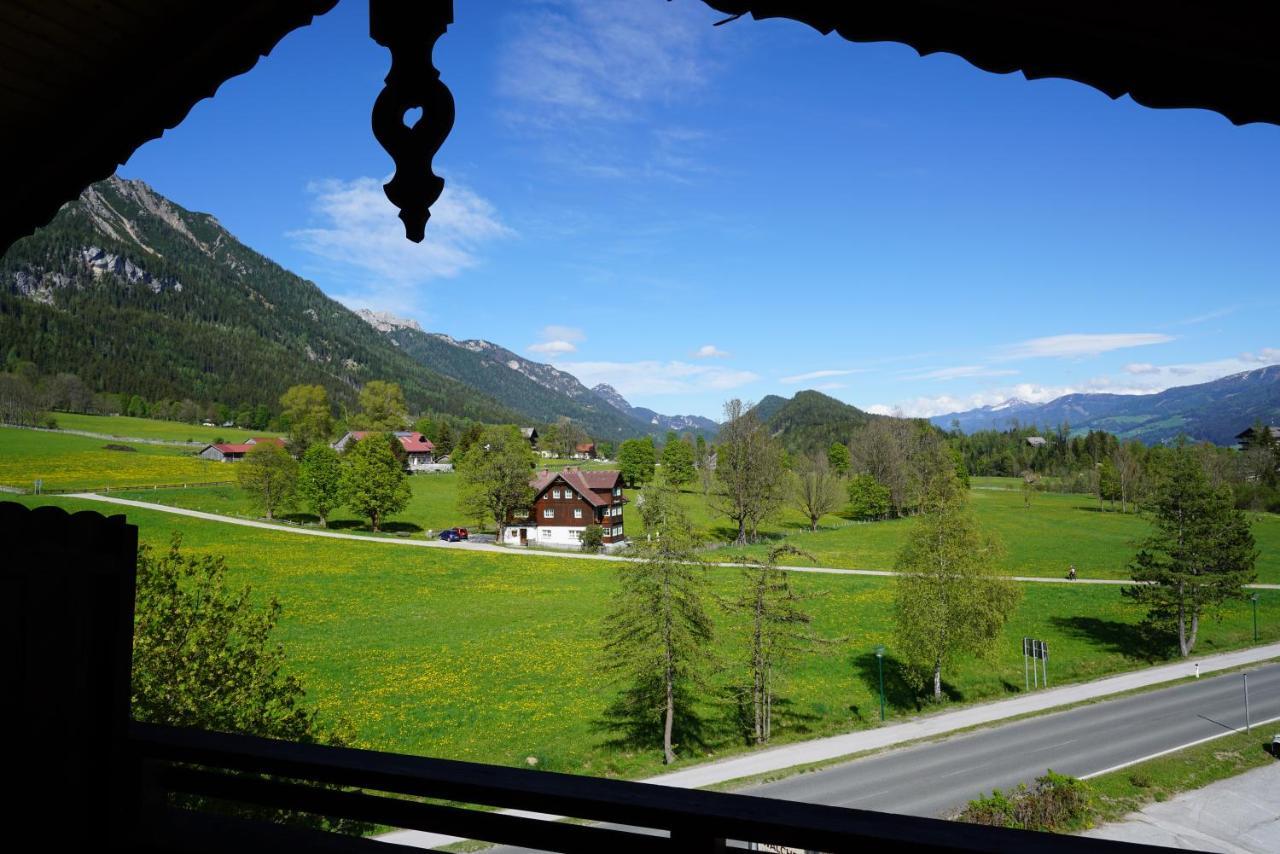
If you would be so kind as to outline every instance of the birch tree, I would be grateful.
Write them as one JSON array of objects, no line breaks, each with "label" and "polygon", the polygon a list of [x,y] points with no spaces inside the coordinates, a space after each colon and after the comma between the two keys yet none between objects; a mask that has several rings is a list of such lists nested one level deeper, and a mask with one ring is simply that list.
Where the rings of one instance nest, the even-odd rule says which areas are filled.
[{"label": "birch tree", "polygon": [[910,668],[909,675],[931,682],[933,699],[942,700],[942,671],[963,656],[985,657],[992,653],[999,634],[1020,600],[1021,592],[1014,582],[1000,577],[996,561],[1002,550],[998,542],[979,528],[967,506],[967,494],[960,486],[954,472],[941,464],[927,468],[921,515],[897,558],[894,603],[896,648]]}]

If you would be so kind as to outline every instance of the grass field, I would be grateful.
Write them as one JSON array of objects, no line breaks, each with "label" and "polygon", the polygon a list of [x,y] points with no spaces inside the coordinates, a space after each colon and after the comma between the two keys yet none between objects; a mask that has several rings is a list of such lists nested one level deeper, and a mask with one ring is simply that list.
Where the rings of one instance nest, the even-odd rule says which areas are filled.
[{"label": "grass field", "polygon": [[[536,756],[539,768],[633,777],[659,770],[658,751],[609,744],[612,734],[598,724],[616,689],[601,674],[599,626],[615,584],[615,565],[540,555],[489,555],[368,542],[333,541],[129,510],[145,541],[162,546],[176,529],[192,551],[226,554],[233,579],[252,584],[258,597],[277,595],[285,609],[278,636],[321,710],[353,721],[361,746],[514,765]],[[786,684],[776,726],[776,743],[841,732],[877,723],[874,644],[890,643],[886,683],[891,716],[915,712],[917,702],[894,663],[890,629],[891,579],[800,574],[793,581],[804,592],[824,595],[810,603],[816,633],[841,640],[826,655],[809,657],[794,668]],[[1049,672],[1054,685],[1145,665],[1135,612],[1113,587],[1027,584],[1025,600],[1006,629],[1001,654],[994,663],[972,661],[943,676],[954,702],[997,698],[1023,690],[1019,638],[1029,634],[1049,640],[1054,653]],[[710,697],[699,708],[705,722],[702,742],[687,740],[679,750],[685,760],[747,750],[735,726],[733,704]],[[1204,626],[1198,654],[1238,647],[1251,642],[1250,610],[1240,602]],[[727,684],[741,658],[734,621],[717,612],[719,654],[726,668],[714,681]],[[1280,591],[1261,591],[1262,641],[1280,640]],[[712,569],[713,588],[727,595],[739,581],[738,569]],[[22,502],[115,512],[92,502],[24,497]]]},{"label": "grass field", "polygon": [[[1100,512],[1090,496],[1049,493],[1036,495],[1027,508],[1014,479],[975,479],[970,501],[980,522],[999,536],[1007,548],[1001,567],[1011,575],[1062,577],[1073,562],[1083,578],[1127,578],[1126,565],[1150,527],[1147,519],[1134,513]],[[822,518],[820,531],[810,532],[804,519],[795,510],[787,510],[763,529],[770,542],[746,548],[720,547],[707,553],[712,560],[735,560],[747,555],[762,555],[770,544],[783,539],[812,553],[818,565],[862,569],[892,569],[895,557],[915,520],[903,519],[860,524],[835,515]],[[475,520],[463,519],[455,510],[456,478],[450,473],[412,476],[413,497],[406,510],[392,518],[388,530],[414,533],[457,525],[472,526]],[[183,490],[141,491],[127,497],[212,512],[256,517],[251,501],[238,488],[230,486]],[[1273,514],[1252,514],[1254,535],[1259,546],[1258,575],[1262,582],[1280,582],[1280,517]],[[722,541],[734,535],[724,518],[715,516],[701,492],[682,492],[680,498],[697,527]],[[634,506],[626,516],[627,535],[638,539],[645,531]],[[366,524],[345,510],[335,514],[334,527],[351,528]]]},{"label": "grass field", "polygon": [[161,484],[230,480],[234,475],[222,464],[199,459],[190,448],[143,444],[128,445],[133,451],[107,450],[104,446],[115,442],[70,434],[26,430],[0,427],[0,484],[29,489],[38,477],[46,490],[81,490],[128,485]]},{"label": "grass field", "polygon": [[246,430],[237,428],[207,427],[201,425],[123,416],[106,416],[56,412],[55,416],[59,429],[91,432],[121,438],[138,438],[176,442],[202,442],[211,443],[218,439],[231,443],[239,442],[251,436],[276,436],[281,434],[263,430]]}]

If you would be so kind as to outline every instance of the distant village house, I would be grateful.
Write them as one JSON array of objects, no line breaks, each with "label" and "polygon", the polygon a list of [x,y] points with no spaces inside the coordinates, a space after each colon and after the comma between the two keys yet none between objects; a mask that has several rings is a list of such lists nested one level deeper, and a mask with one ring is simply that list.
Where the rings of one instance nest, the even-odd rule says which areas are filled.
[{"label": "distant village house", "polygon": [[[409,431],[396,431],[392,434],[398,439],[406,453],[404,468],[410,472],[437,471],[446,470],[448,466],[437,461],[434,455],[435,447],[433,443],[419,432]],[[362,440],[373,431],[349,431],[331,446],[338,452],[342,452],[353,442]]]},{"label": "distant village house", "polygon": [[1031,436],[1026,439],[1026,443],[1030,446],[1036,448],[1042,447],[1046,444],[1046,440],[1042,437],[1038,436]]},{"label": "distant village house", "polygon": [[583,471],[571,467],[559,472],[544,470],[530,483],[536,496],[530,508],[513,513],[507,521],[503,540],[510,545],[528,545],[532,543],[549,546],[574,547],[580,545],[582,533],[588,525],[595,524],[603,528],[605,547],[618,544],[625,540],[623,513],[624,498],[620,471]]},{"label": "distant village house", "polygon": [[571,459],[584,460],[591,460],[597,458],[596,445],[593,443],[581,443],[576,445],[574,451],[571,455]]},{"label": "distant village house", "polygon": [[247,453],[257,444],[271,442],[283,447],[287,444],[284,439],[277,437],[252,437],[241,443],[218,443],[207,445],[199,452],[198,456],[204,459],[219,462],[236,462],[242,460]]},{"label": "distant village house", "polygon": [[520,429],[522,437],[529,442],[531,449],[537,450],[539,436],[538,431],[532,427],[524,427]]},{"label": "distant village house", "polygon": [[[1253,443],[1255,438],[1255,431],[1252,426],[1236,435],[1237,446],[1243,448]],[[1273,440],[1280,442],[1280,426],[1268,426],[1266,428],[1270,433]]]}]

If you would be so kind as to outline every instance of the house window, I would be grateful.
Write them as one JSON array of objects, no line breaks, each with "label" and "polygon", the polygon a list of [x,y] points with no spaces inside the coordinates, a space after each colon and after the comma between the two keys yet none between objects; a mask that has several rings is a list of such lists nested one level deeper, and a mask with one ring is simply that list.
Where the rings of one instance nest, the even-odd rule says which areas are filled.
[{"label": "house window", "polygon": [[561,490],[558,488],[552,490],[552,497],[555,499],[561,499]]},{"label": "house window", "polygon": [[550,539],[553,533],[548,529],[542,529],[541,534],[542,539]]},{"label": "house window", "polygon": [[579,519],[583,518],[583,512],[581,508],[575,508],[573,512],[574,519]]},{"label": "house window", "polygon": [[549,507],[543,509],[543,518],[550,519],[554,518],[555,514],[554,509]]},{"label": "house window", "polygon": [[564,499],[573,499],[575,496],[572,490],[568,489],[564,489]]},{"label": "house window", "polygon": [[577,530],[569,530],[568,535],[570,540],[580,540],[581,532]]},{"label": "house window", "polygon": [[615,496],[621,496],[622,491],[620,487],[615,487],[611,493]]}]

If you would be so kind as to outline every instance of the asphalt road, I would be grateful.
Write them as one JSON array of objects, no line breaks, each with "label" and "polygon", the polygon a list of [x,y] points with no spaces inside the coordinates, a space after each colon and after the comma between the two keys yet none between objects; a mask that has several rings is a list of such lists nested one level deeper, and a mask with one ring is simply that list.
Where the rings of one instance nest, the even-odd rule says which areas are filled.
[{"label": "asphalt road", "polygon": [[[1042,775],[1047,768],[1079,778],[1244,726],[1243,680],[1240,673],[1232,673],[1015,722],[941,741],[897,750],[774,783],[740,790],[747,794],[937,818],[996,788],[1007,788]],[[1280,664],[1248,670],[1250,717],[1254,722],[1280,716]],[[1268,741],[1273,726],[1264,727]]]},{"label": "asphalt road", "polygon": [[[1243,730],[1245,717],[1242,675],[1236,672],[1014,722],[913,747],[903,748],[779,781],[737,790],[742,794],[929,817],[943,817],[979,795],[1029,782],[1049,769],[1081,778],[1236,729]],[[1250,719],[1254,722],[1280,717],[1280,664],[1248,669]],[[1279,722],[1255,728],[1260,744],[1280,729]],[[526,850],[502,847],[487,850],[493,854]]]}]

